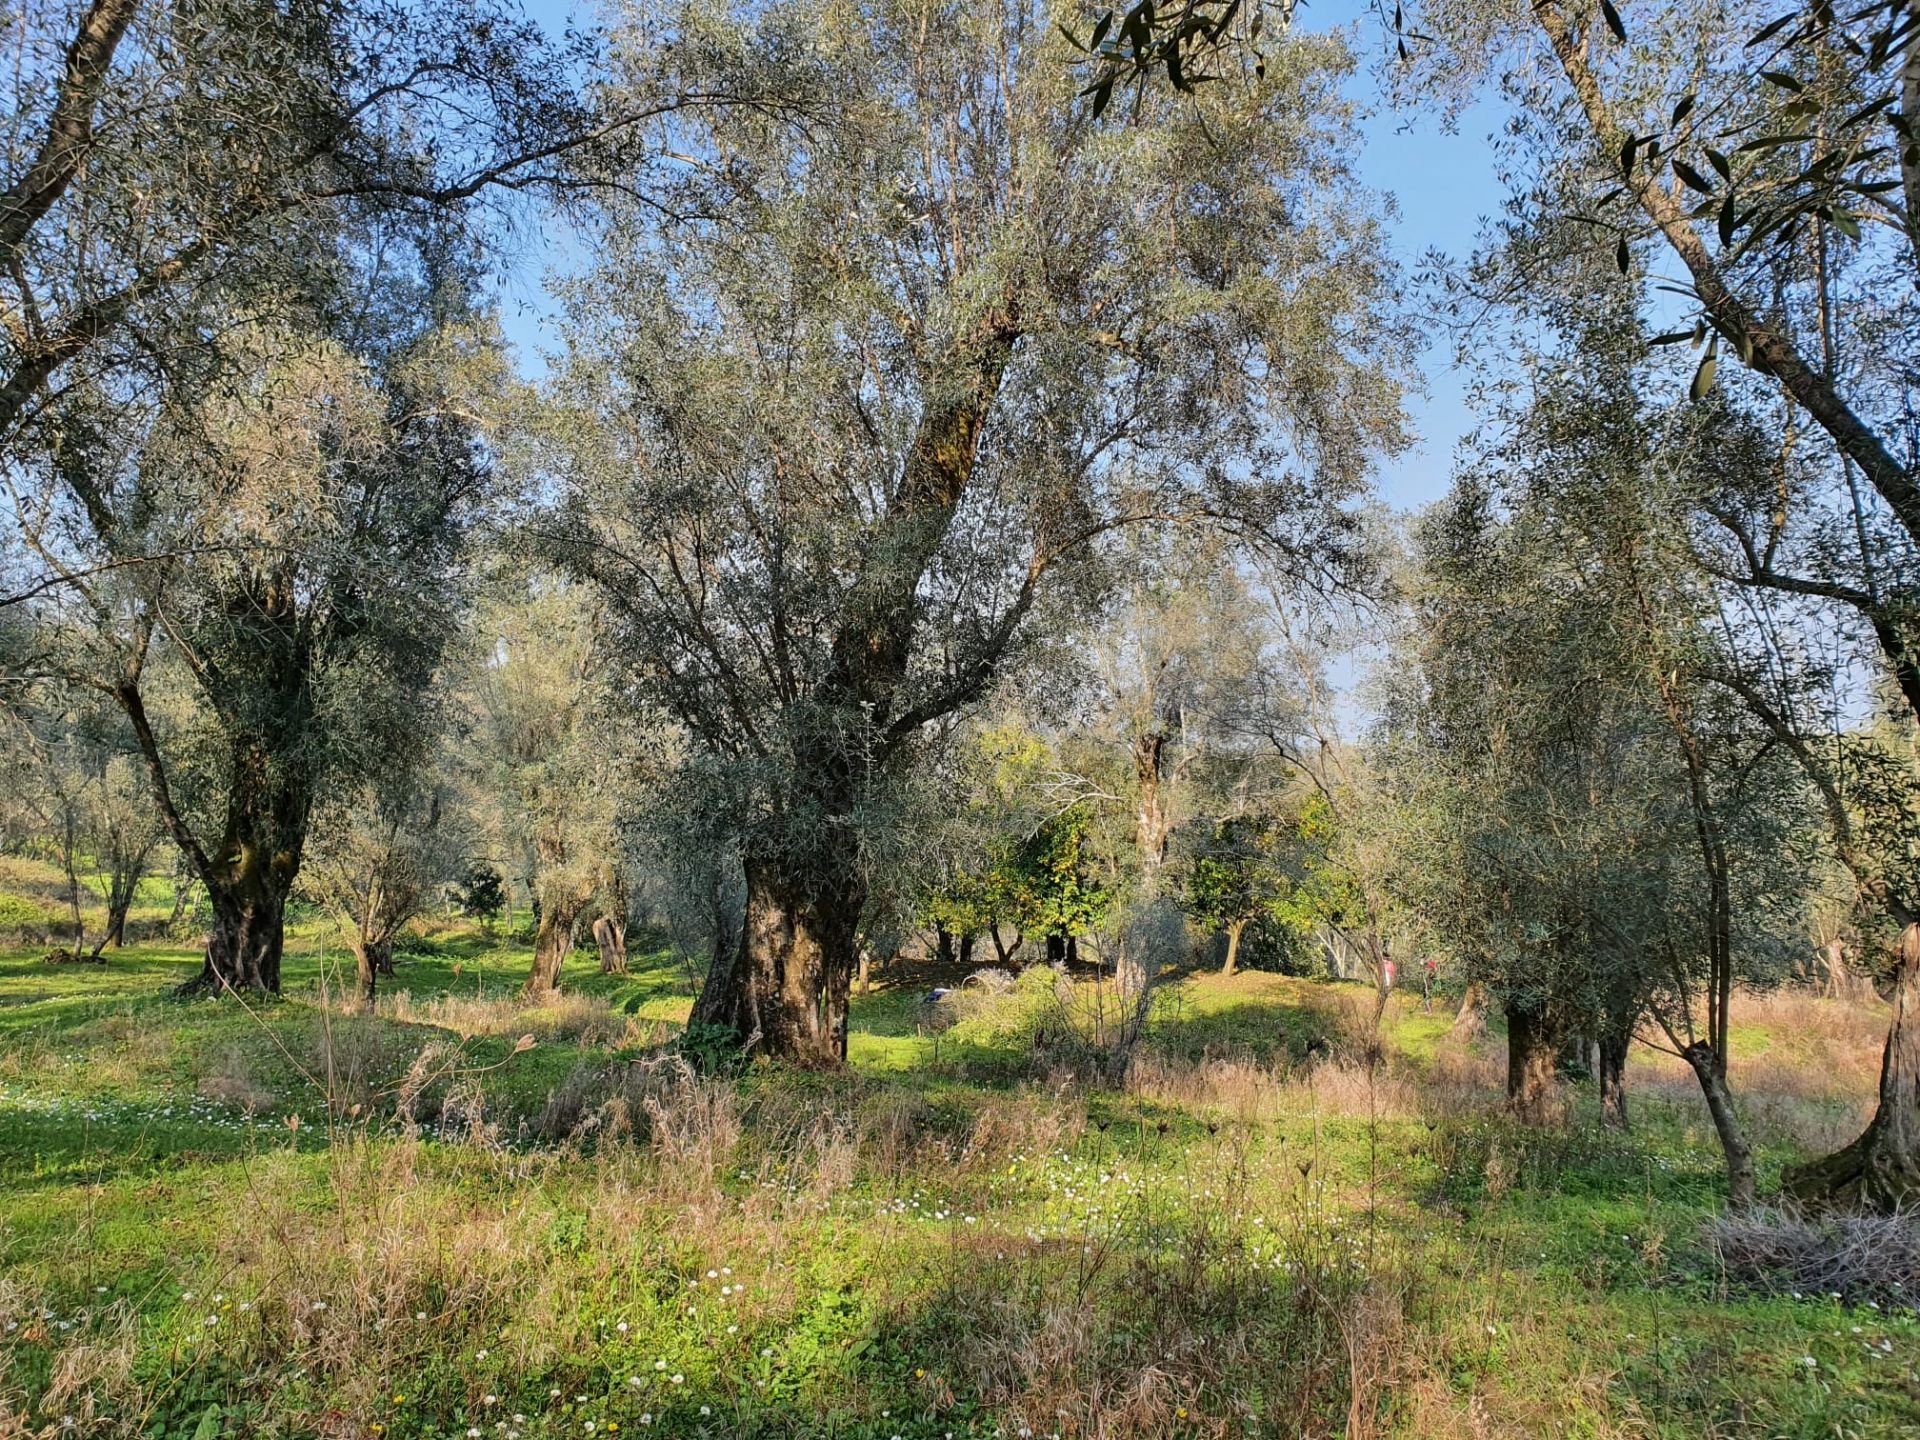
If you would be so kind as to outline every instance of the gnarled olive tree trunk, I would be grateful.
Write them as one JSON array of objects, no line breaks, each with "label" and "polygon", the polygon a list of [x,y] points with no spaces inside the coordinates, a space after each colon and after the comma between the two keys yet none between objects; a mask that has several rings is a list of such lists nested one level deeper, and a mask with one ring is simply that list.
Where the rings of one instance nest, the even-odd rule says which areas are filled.
[{"label": "gnarled olive tree trunk", "polygon": [[1564,1038],[1564,1030],[1546,1011],[1509,1000],[1507,1004],[1508,1046],[1507,1097],[1513,1115],[1527,1125],[1543,1125],[1553,1118],[1552,1101],[1557,1062]]},{"label": "gnarled olive tree trunk", "polygon": [[311,811],[311,800],[304,777],[275,762],[264,744],[242,739],[233,744],[226,817],[219,846],[200,866],[212,913],[206,958],[201,973],[182,987],[183,993],[280,992],[286,905],[299,870]]},{"label": "gnarled olive tree trunk", "polygon": [[794,875],[792,866],[755,859],[746,863],[747,902],[744,928],[732,956],[716,963],[693,1009],[693,1022],[733,1029],[746,1049],[814,1065],[838,1065],[846,1056],[849,990],[858,962],[858,927],[866,896],[851,867],[837,864],[809,877]]},{"label": "gnarled olive tree trunk", "polygon": [[1629,1128],[1625,1084],[1625,1068],[1632,1036],[1631,1030],[1610,1026],[1604,1029],[1597,1042],[1597,1075],[1602,1123],[1611,1128],[1624,1129]]},{"label": "gnarled olive tree trunk", "polygon": [[1887,1213],[1912,1207],[1920,1197],[1920,922],[1904,928],[1897,949],[1891,992],[1892,1012],[1885,1044],[1875,1113],[1863,1133],[1840,1152],[1792,1170],[1783,1177],[1785,1191],[1804,1204],[1825,1208],[1861,1208]]},{"label": "gnarled olive tree trunk", "polygon": [[286,904],[300,867],[312,811],[312,787],[298,738],[311,709],[306,674],[297,666],[275,670],[260,680],[259,689],[274,700],[275,722],[285,733],[240,732],[229,742],[226,811],[219,841],[210,854],[201,844],[176,803],[135,673],[114,689],[115,697],[130,721],[145,762],[157,806],[169,835],[203,884],[213,915],[201,972],[179,988],[183,995],[245,991],[279,993]]},{"label": "gnarled olive tree trunk", "polygon": [[592,931],[600,957],[601,974],[627,974],[628,964],[625,938],[626,930],[625,922],[604,914],[593,922]]},{"label": "gnarled olive tree trunk", "polygon": [[[731,1028],[747,1049],[812,1065],[837,1066],[846,1056],[849,991],[858,966],[860,925],[867,899],[859,837],[845,820],[858,809],[859,787],[897,745],[986,689],[1000,650],[989,650],[958,685],[931,699],[904,695],[921,609],[921,588],[970,482],[981,435],[1018,332],[1010,316],[1001,315],[953,353],[938,400],[924,413],[894,490],[835,626],[830,665],[810,701],[816,715],[835,717],[796,749],[791,780],[791,814],[811,816],[806,834],[744,861],[747,895],[744,931],[734,953],[717,959],[693,1010],[694,1022]],[[1014,632],[1009,623],[997,644],[1002,650]]]},{"label": "gnarled olive tree trunk", "polygon": [[576,922],[587,900],[565,891],[541,896],[533,960],[522,994],[528,998],[544,997],[557,989],[565,959],[573,944]]}]

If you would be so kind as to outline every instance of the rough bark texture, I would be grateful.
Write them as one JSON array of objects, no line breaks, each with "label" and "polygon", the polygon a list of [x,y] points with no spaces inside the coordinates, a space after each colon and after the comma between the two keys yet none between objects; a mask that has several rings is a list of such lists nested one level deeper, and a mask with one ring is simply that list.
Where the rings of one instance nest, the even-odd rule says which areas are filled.
[{"label": "rough bark texture", "polygon": [[745,1048],[811,1065],[834,1066],[846,1059],[848,993],[858,951],[857,930],[864,898],[851,874],[840,872],[801,884],[764,861],[746,864],[747,908],[745,924],[736,953],[709,975],[693,1011],[693,1022],[733,1029]]},{"label": "rough bark texture", "polygon": [[1631,1037],[1631,1030],[1609,1029],[1600,1036],[1596,1046],[1598,1083],[1602,1123],[1612,1128],[1627,1129],[1629,1125],[1625,1087],[1625,1068]]},{"label": "rough bark texture", "polygon": [[355,940],[356,975],[359,988],[360,1009],[371,1015],[375,1008],[379,976],[393,974],[392,942],[388,940],[362,939]]},{"label": "rough bark texture", "polygon": [[625,925],[609,916],[602,916],[593,923],[592,931],[600,956],[601,974],[626,974],[629,969],[625,941]]},{"label": "rough bark texture", "polygon": [[859,874],[859,839],[847,823],[857,806],[862,779],[889,750],[984,691],[1032,598],[1034,573],[979,655],[945,686],[909,699],[906,690],[921,609],[920,589],[971,481],[979,442],[1020,328],[1011,313],[995,315],[954,351],[919,425],[881,523],[868,547],[835,625],[828,671],[810,698],[820,714],[844,716],[844,728],[822,727],[795,755],[795,809],[824,819],[830,833],[814,839],[805,855],[775,854],[747,858],[747,924],[737,952],[713,969],[694,1009],[694,1021],[730,1027],[747,1047],[808,1064],[838,1065],[845,1057],[847,999],[858,956],[858,932],[866,895]]},{"label": "rough bark texture", "polygon": [[224,993],[231,990],[278,993],[284,934],[285,893],[255,874],[244,874],[234,884],[208,887],[213,919],[203,971],[181,988],[184,993]]},{"label": "rough bark texture", "polygon": [[1553,1099],[1557,1060],[1563,1036],[1546,1015],[1509,1003],[1506,1011],[1508,1026],[1508,1065],[1507,1092],[1509,1105],[1515,1117],[1530,1125],[1544,1124],[1553,1118]]},{"label": "rough bark texture", "polygon": [[1901,934],[1891,992],[1892,1012],[1883,1054],[1877,1108],[1866,1130],[1843,1150],[1805,1166],[1789,1170],[1783,1178],[1784,1190],[1804,1205],[1822,1209],[1861,1208],[1885,1213],[1911,1208],[1920,1197],[1920,924],[1910,925]]},{"label": "rough bark texture", "polygon": [[523,989],[523,995],[530,998],[546,995],[557,989],[564,961],[573,941],[574,928],[582,903],[557,897],[550,901],[543,898],[536,933],[534,959]]},{"label": "rough bark texture", "polygon": [[1166,860],[1172,827],[1172,819],[1165,793],[1165,757],[1167,734],[1154,729],[1137,737],[1133,747],[1138,794],[1135,839],[1141,866],[1140,895],[1143,902],[1150,902],[1158,895],[1160,876]]},{"label": "rough bark texture", "polygon": [[1756,1182],[1752,1151],[1741,1126],[1731,1093],[1726,1083],[1724,1062],[1706,1042],[1696,1041],[1685,1046],[1682,1053],[1699,1081],[1727,1163],[1729,1206],[1736,1210],[1749,1210],[1756,1200]]},{"label": "rough bark texture", "polygon": [[129,717],[146,760],[157,803],[171,837],[199,875],[208,896],[213,921],[202,971],[179,988],[183,995],[245,991],[279,993],[286,902],[299,870],[312,804],[305,777],[297,765],[274,761],[270,745],[256,737],[238,737],[231,743],[226,814],[219,845],[210,855],[202,848],[175,803],[139,691],[130,681],[115,691]]},{"label": "rough bark texture", "polygon": [[1487,1000],[1485,989],[1477,982],[1469,982],[1449,1033],[1455,1039],[1471,1041],[1478,1039],[1485,1033]]}]

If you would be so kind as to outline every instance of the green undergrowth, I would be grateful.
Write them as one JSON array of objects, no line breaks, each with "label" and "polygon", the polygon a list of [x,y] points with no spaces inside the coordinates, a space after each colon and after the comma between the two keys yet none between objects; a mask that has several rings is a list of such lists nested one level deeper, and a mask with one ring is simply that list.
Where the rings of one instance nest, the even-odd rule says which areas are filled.
[{"label": "green undergrowth", "polygon": [[[1529,1134],[1499,1114],[1496,1052],[1451,1041],[1447,1008],[1396,995],[1375,1034],[1364,988],[1260,973],[1168,977],[1133,1066],[1103,1071],[1078,1030],[1107,999],[1042,971],[942,1008],[907,973],[856,999],[846,1072],[721,1065],[684,1026],[692,980],[670,949],[638,947],[630,974],[604,977],[584,952],[571,960],[558,1000],[522,1006],[527,947],[469,925],[442,925],[409,946],[372,1017],[344,1013],[350,968],[322,921],[297,926],[278,1002],[182,1001],[170,993],[198,964],[191,947],[141,944],[99,966],[50,965],[29,949],[0,956],[0,1435],[491,1437],[724,1436],[1920,1436],[1920,1330],[1911,1314],[1733,1285],[1703,1235],[1721,1205],[1717,1152],[1699,1105],[1638,1059],[1632,1133],[1602,1131],[1577,1086],[1564,1125]],[[1757,1136],[1767,1174],[1805,1151],[1794,1122],[1842,1099],[1756,1096]],[[1737,1035],[1755,1053],[1799,1043],[1762,1017]]]}]

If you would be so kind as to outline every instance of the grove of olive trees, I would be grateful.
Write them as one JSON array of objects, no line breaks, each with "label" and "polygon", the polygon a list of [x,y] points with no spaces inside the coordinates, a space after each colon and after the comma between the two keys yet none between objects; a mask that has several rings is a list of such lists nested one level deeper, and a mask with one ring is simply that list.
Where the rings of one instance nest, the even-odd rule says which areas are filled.
[{"label": "grove of olive trees", "polygon": [[1920,1286],[1920,14],[1909,0],[1470,0],[1322,16],[1267,0],[754,0],[31,0],[0,20],[0,1161],[0,1436],[481,1436],[1026,1437],[1911,1434]]}]

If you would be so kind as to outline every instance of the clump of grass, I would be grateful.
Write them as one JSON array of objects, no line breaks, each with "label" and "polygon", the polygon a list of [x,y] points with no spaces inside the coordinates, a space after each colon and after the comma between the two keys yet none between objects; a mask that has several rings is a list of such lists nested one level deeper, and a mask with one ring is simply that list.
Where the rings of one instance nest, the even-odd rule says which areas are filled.
[{"label": "clump of grass", "polygon": [[1739,1287],[1765,1292],[1836,1297],[1849,1304],[1874,1304],[1920,1308],[1920,1215],[1842,1214],[1812,1218],[1786,1209],[1773,1208],[1718,1217],[1705,1226],[1700,1236],[1728,1280]]},{"label": "clump of grass", "polygon": [[678,1054],[656,1054],[614,1063],[582,1063],[549,1097],[533,1125],[535,1133],[549,1140],[639,1141],[650,1145],[662,1158],[710,1177],[730,1156],[742,1133],[735,1087],[729,1078],[704,1075]]},{"label": "clump of grass", "polygon": [[256,1077],[254,1063],[245,1049],[235,1043],[219,1050],[199,1077],[198,1088],[200,1094],[218,1102],[236,1107],[248,1113],[266,1112],[274,1109],[279,1097]]},{"label": "clump of grass", "polygon": [[403,990],[382,1001],[381,1009],[393,1021],[437,1027],[469,1039],[479,1036],[506,1036],[532,1032],[542,1044],[566,1043],[586,1047],[616,1047],[648,1043],[657,1037],[658,1026],[617,1011],[606,996],[563,990],[535,1005],[527,1005],[515,994],[486,996],[441,994],[419,1002]]}]

